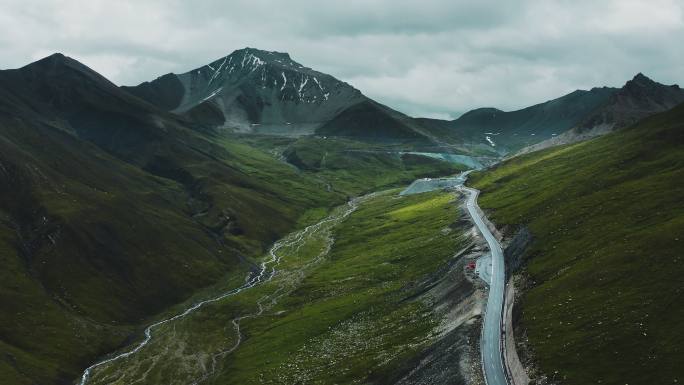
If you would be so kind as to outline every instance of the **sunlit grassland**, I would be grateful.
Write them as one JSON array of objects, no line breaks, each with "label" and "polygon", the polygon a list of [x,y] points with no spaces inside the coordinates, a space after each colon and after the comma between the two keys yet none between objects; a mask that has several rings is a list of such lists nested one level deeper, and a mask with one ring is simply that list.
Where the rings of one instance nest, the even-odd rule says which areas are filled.
[{"label": "sunlit grassland", "polygon": [[[345,219],[331,221],[276,253],[282,257],[277,273],[271,281],[202,308],[192,315],[159,329],[157,338],[137,355],[117,362],[98,372],[92,383],[129,383],[142,378],[141,383],[185,383],[204,378],[209,384],[292,383],[314,383],[323,380],[329,383],[347,383],[383,375],[415,355],[430,342],[438,321],[430,308],[420,300],[411,299],[415,293],[415,283],[444,265],[465,240],[460,231],[448,231],[459,215],[453,202],[454,196],[448,193],[430,193],[398,198],[395,191],[365,198],[357,210]],[[243,339],[236,350],[237,335],[233,321],[239,316],[249,316],[239,321]],[[331,214],[340,216],[343,207]],[[259,314],[259,302],[263,307],[263,313]]]}]

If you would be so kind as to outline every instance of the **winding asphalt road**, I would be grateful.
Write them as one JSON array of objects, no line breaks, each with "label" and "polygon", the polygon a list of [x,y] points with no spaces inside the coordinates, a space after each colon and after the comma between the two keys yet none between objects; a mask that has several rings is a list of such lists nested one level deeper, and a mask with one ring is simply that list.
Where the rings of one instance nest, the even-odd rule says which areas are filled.
[{"label": "winding asphalt road", "polygon": [[474,222],[486,240],[491,251],[492,261],[492,267],[490,287],[481,340],[482,365],[487,385],[508,385],[502,355],[502,320],[505,280],[505,269],[501,245],[489,230],[480,214],[479,208],[477,204],[478,190],[462,186],[463,190],[469,193],[467,204],[468,211]]},{"label": "winding asphalt road", "polygon": [[486,240],[491,251],[491,273],[489,281],[490,287],[481,339],[482,366],[487,385],[508,385],[502,354],[502,321],[505,281],[505,268],[501,246],[485,224],[477,204],[478,190],[462,186],[468,175],[472,170],[461,173],[458,177],[452,178],[428,179],[422,179],[415,181],[399,195],[409,195],[449,187],[456,187],[468,193],[467,210],[478,228]]}]

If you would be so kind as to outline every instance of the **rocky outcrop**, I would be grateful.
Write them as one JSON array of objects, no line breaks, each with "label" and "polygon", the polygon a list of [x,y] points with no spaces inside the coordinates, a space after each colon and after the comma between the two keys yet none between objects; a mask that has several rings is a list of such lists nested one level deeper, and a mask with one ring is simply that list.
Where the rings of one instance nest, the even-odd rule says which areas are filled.
[{"label": "rocky outcrop", "polygon": [[633,79],[628,81],[624,86],[608,98],[606,102],[601,105],[574,127],[567,131],[538,143],[533,144],[524,148],[517,153],[521,154],[540,150],[550,147],[580,142],[627,127],[651,115],[668,110],[684,102],[684,91],[677,85],[664,85],[654,81],[639,72]]},{"label": "rocky outcrop", "polygon": [[[433,343],[416,357],[396,370],[396,377],[378,380],[377,384],[409,385],[452,384],[470,384],[483,385],[484,381],[481,370],[479,347],[479,340],[483,309],[486,299],[482,284],[478,281],[471,281],[465,273],[465,263],[479,253],[479,247],[474,243],[465,247],[454,255],[450,262],[419,284],[418,299],[429,305],[435,314],[441,321],[434,333],[438,334]],[[459,225],[469,226],[468,222]]]},{"label": "rocky outcrop", "polygon": [[507,284],[505,293],[504,318],[505,335],[504,348],[504,353],[506,358],[507,372],[512,385],[529,385],[530,379],[518,355],[516,347],[515,336],[513,322],[513,311],[515,303],[515,298],[516,288],[512,278]]},{"label": "rocky outcrop", "polygon": [[524,262],[524,252],[532,240],[532,235],[527,227],[523,226],[516,233],[505,246],[504,251],[504,259],[506,266],[506,276],[510,278],[514,274],[521,268]]}]

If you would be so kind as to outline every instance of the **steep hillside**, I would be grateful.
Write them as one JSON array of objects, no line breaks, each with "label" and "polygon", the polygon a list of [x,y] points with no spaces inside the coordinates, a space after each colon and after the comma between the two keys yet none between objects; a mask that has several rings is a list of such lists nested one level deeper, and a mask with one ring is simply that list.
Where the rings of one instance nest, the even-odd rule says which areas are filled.
[{"label": "steep hillside", "polygon": [[530,229],[533,240],[523,256],[524,267],[521,273],[523,294],[518,305],[516,340],[527,347],[520,350],[557,384],[634,384],[675,383],[681,380],[681,363],[684,359],[684,333],[680,325],[684,312],[681,278],[684,273],[683,253],[684,213],[681,198],[684,194],[684,104],[646,119],[631,127],[590,141],[533,153],[508,160],[492,170],[474,175],[472,184],[483,191],[479,203],[510,238],[521,225]]},{"label": "steep hillside", "polygon": [[[240,169],[248,159],[240,158],[240,154],[249,152],[248,148],[241,149],[237,144],[218,140],[194,130],[183,119],[160,110],[121,90],[82,64],[60,55],[54,55],[18,70],[8,70],[0,73],[0,83],[10,96],[9,101],[16,101],[7,109],[9,113],[37,123],[53,125],[77,139],[90,143],[120,160],[156,176],[171,180],[183,187],[191,199],[190,210],[193,215],[201,213],[201,222],[209,227],[217,226],[230,211],[230,206],[237,200],[248,202],[263,209],[263,202],[254,202],[255,195],[234,191],[232,196],[224,191],[219,192],[220,186],[229,185],[262,191],[269,195],[279,194],[282,188],[272,181],[261,181]],[[245,219],[246,224],[240,226],[245,233],[257,239],[275,239],[276,233],[267,234],[260,226],[250,226]],[[288,217],[287,208],[270,207],[274,218]],[[236,225],[240,218],[233,213],[231,220]],[[260,172],[268,172],[271,167],[266,167]],[[263,161],[278,164],[271,159]],[[218,232],[223,237],[227,232]],[[283,223],[283,229],[289,226]]]},{"label": "steep hillside", "polygon": [[3,264],[0,300],[4,307],[0,319],[0,343],[5,354],[0,357],[0,382],[9,384],[70,383],[91,361],[126,341],[141,321],[227,275],[242,278],[250,263],[270,243],[292,229],[308,209],[326,208],[345,199],[342,195],[326,191],[322,183],[299,173],[268,155],[245,145],[216,142],[185,127],[182,121],[126,93],[80,63],[57,54],[20,69],[0,71],[0,253]]},{"label": "steep hillside", "polygon": [[228,271],[237,271],[239,261],[235,252],[226,252],[208,231],[194,221],[185,207],[186,196],[182,187],[172,181],[157,178],[116,159],[87,143],[81,142],[51,126],[16,120],[5,115],[3,111],[0,123],[0,252],[3,266],[0,287],[0,302],[4,306],[0,318],[0,344],[4,353],[0,360],[0,382],[8,384],[32,384],[69,383],[93,358],[109,351],[126,340],[131,325],[185,297],[195,289],[213,283]]}]

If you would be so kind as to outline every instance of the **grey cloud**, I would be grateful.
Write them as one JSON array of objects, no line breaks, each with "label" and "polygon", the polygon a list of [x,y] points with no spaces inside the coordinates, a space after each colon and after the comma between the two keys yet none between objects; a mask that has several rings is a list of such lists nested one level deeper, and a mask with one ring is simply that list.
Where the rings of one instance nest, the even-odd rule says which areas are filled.
[{"label": "grey cloud", "polygon": [[78,59],[120,84],[134,84],[171,72],[186,72],[245,46],[289,52],[295,60],[349,82],[373,98],[409,114],[448,117],[482,106],[514,109],[541,102],[581,88],[604,85],[619,86],[640,71],[664,83],[681,82],[684,57],[680,44],[684,37],[684,6],[676,0],[634,1],[556,1],[370,0],[321,1],[211,0],[192,2],[181,0],[78,1],[74,0],[3,0],[0,68],[17,67],[58,50]]}]

